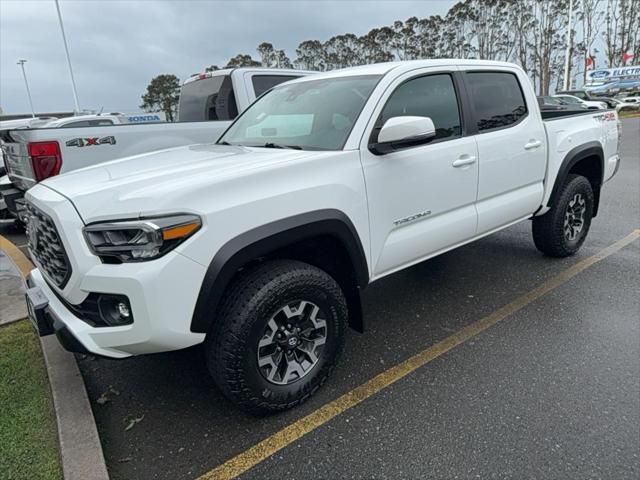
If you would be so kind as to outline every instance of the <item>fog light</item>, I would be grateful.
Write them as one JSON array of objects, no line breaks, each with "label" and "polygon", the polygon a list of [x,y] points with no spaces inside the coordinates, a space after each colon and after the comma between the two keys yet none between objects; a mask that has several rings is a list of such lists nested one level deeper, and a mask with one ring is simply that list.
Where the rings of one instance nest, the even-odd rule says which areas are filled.
[{"label": "fog light", "polygon": [[99,314],[103,322],[109,326],[118,326],[127,325],[133,323],[133,318],[128,298],[122,295],[100,294],[98,301]]},{"label": "fog light", "polygon": [[120,316],[126,319],[130,318],[130,311],[128,305],[127,305],[123,302],[119,302],[117,305],[118,313],[119,311]]}]

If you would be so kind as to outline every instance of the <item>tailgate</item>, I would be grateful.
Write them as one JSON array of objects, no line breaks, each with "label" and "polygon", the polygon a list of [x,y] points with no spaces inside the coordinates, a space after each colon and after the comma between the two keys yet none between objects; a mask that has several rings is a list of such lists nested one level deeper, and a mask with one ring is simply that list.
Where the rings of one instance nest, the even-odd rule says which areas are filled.
[{"label": "tailgate", "polygon": [[26,190],[36,184],[35,177],[31,165],[30,158],[28,155],[26,144],[14,142],[2,143],[2,148],[5,166],[7,170],[7,174],[15,186],[22,190]]}]

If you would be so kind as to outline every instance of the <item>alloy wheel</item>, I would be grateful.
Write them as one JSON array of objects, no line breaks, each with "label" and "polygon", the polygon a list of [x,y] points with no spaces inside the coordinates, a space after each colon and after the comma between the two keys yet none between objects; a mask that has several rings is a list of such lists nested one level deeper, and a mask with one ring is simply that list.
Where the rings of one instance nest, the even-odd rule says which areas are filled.
[{"label": "alloy wheel", "polygon": [[564,223],[563,227],[566,240],[572,241],[576,240],[582,231],[585,223],[584,218],[586,210],[586,202],[581,193],[576,193],[569,203],[565,215]]},{"label": "alloy wheel", "polygon": [[327,324],[322,311],[317,305],[309,301],[301,300],[283,306],[270,318],[258,343],[257,358],[259,369],[264,378],[269,382],[280,385],[288,385],[307,375],[319,362],[327,337]]}]

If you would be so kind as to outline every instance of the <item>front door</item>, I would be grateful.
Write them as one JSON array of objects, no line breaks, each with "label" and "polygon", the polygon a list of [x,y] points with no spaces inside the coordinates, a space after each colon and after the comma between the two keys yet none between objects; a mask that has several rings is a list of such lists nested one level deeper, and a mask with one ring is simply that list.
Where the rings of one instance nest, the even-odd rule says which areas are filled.
[{"label": "front door", "polygon": [[423,116],[431,118],[436,128],[436,137],[427,144],[406,148],[382,155],[376,155],[365,148],[361,150],[369,207],[371,238],[371,254],[374,278],[388,274],[405,266],[419,261],[473,237],[476,231],[477,216],[475,206],[478,178],[478,155],[474,137],[464,135],[459,98],[453,72],[436,72],[425,70],[419,74],[414,71],[398,79],[387,91],[391,92],[374,113],[375,124],[368,127],[364,142],[377,132],[384,122],[390,118],[400,116]]}]

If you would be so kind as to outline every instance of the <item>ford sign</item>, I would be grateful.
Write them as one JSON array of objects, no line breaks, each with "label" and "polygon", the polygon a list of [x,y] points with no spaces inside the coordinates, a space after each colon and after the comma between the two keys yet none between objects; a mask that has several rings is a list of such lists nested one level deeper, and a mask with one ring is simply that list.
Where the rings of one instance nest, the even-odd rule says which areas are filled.
[{"label": "ford sign", "polygon": [[600,69],[587,72],[588,79],[596,80],[611,79],[615,78],[618,79],[640,77],[640,66],[636,65],[637,66],[622,67],[618,68],[604,69]]}]

